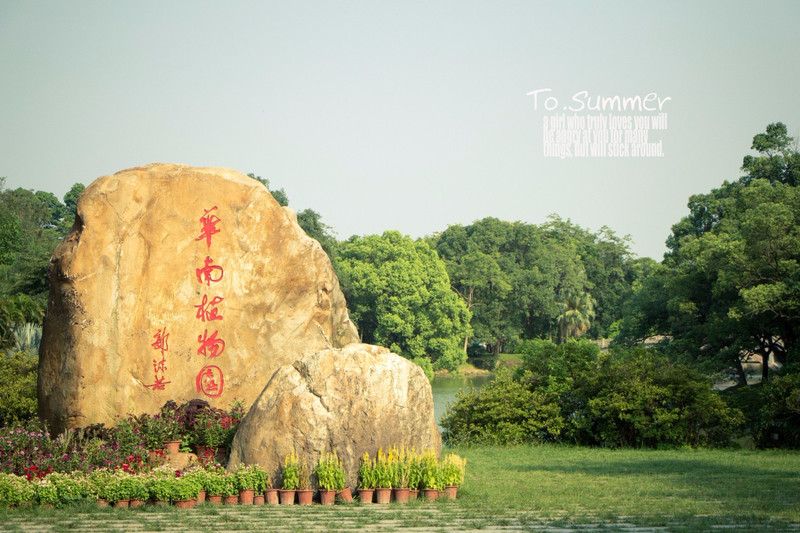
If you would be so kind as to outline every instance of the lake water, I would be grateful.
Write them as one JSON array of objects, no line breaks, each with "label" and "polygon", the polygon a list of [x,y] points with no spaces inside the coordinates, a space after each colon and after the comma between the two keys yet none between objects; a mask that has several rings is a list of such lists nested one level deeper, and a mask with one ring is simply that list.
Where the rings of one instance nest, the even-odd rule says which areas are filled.
[{"label": "lake water", "polygon": [[435,376],[432,383],[435,418],[438,424],[448,405],[455,401],[457,393],[461,390],[473,388],[479,389],[491,380],[495,376],[492,374],[474,376]]}]

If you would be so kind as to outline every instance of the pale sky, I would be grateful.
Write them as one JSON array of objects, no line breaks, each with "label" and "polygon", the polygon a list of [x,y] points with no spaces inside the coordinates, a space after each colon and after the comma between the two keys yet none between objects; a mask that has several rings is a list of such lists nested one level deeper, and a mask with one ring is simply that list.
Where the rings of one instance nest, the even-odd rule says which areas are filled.
[{"label": "pale sky", "polygon": [[[737,178],[753,137],[772,122],[783,121],[794,137],[800,137],[799,2],[599,1],[595,2],[485,1],[293,1],[277,2],[25,1],[0,1],[0,175],[7,178],[6,186],[49,191],[60,197],[77,181],[87,185],[100,176],[156,161],[227,167],[269,178],[273,188],[284,188],[294,209],[314,208],[342,239],[394,229],[417,238],[488,216],[540,224],[553,212],[593,231],[604,225],[633,239],[633,252],[660,260],[671,225],[687,213],[687,198]],[[642,97],[655,92],[668,116],[667,130],[650,132],[650,141],[662,141],[663,158],[545,157],[542,122],[584,92],[589,97]],[[528,93],[547,87],[560,102],[552,113]]]}]

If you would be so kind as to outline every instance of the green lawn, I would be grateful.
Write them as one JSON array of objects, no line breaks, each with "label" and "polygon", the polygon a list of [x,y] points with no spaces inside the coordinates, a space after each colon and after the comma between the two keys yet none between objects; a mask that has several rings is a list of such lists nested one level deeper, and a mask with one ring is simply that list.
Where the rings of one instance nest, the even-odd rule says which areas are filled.
[{"label": "green lawn", "polygon": [[552,446],[526,446],[509,448],[485,447],[449,449],[467,458],[467,478],[456,502],[441,501],[431,505],[420,501],[402,506],[359,505],[327,507],[212,507],[206,505],[188,512],[172,508],[149,508],[133,510],[97,509],[90,503],[59,509],[26,508],[0,511],[0,531],[264,531],[340,531],[476,530],[491,531],[665,531],[669,532],[730,531],[800,531],[800,452],[692,450],[613,450]]}]

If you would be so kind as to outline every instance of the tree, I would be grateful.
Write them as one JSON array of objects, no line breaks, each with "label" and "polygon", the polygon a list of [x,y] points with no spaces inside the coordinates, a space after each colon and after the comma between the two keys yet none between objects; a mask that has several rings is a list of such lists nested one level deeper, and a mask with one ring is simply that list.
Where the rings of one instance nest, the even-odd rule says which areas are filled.
[{"label": "tree", "polygon": [[800,329],[800,192],[797,186],[798,154],[782,123],[768,125],[766,133],[755,135],[752,146],[761,155],[745,157],[743,167],[747,174],[734,183],[727,183],[705,195],[692,196],[689,203],[690,213],[674,226],[663,264],[638,289],[624,328],[629,339],[645,331],[669,335],[669,350],[673,355],[691,359],[709,369],[735,369],[741,384],[747,384],[741,361],[754,354],[762,358],[762,380],[767,381],[769,357],[783,365],[795,349]]},{"label": "tree", "polygon": [[417,242],[395,231],[388,231],[380,236],[352,237],[342,244],[337,263],[341,286],[347,300],[351,318],[356,324],[364,342],[382,345],[408,358],[426,357],[432,361],[436,369],[456,370],[467,359],[459,341],[468,333],[470,314],[465,305],[452,290],[445,266],[432,249],[422,241]]},{"label": "tree", "polygon": [[259,177],[252,173],[248,174],[248,176],[253,179],[263,184],[279,204],[284,207],[289,205],[289,200],[283,188],[275,190],[271,190],[269,187],[269,179]]},{"label": "tree", "polygon": [[320,214],[311,209],[306,209],[297,213],[297,217],[298,223],[308,236],[318,241],[329,257],[334,264],[338,252],[339,243],[332,232],[332,228],[322,222]]},{"label": "tree", "polygon": [[[579,250],[579,242],[572,236],[575,227],[556,218],[550,224],[541,227],[520,222],[509,223],[493,218],[485,218],[468,226],[452,225],[435,239],[435,246],[447,266],[454,289],[473,313],[472,324],[476,341],[487,345],[496,356],[508,341],[539,337],[558,338],[559,318],[564,312],[564,305],[570,295],[588,295],[590,286]],[[591,321],[591,314],[585,306],[583,319]]]}]

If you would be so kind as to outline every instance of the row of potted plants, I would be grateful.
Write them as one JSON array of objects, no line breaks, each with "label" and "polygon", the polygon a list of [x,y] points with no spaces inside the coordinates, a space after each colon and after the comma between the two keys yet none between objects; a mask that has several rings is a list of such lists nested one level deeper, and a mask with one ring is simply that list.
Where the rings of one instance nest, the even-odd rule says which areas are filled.
[{"label": "row of potted plants", "polygon": [[373,495],[377,503],[388,503],[392,500],[402,503],[417,497],[420,492],[429,500],[435,500],[441,493],[451,499],[456,499],[458,487],[462,485],[464,480],[466,460],[453,453],[447,455],[440,461],[431,449],[419,454],[414,449],[391,447],[387,455],[381,448],[374,459],[366,453],[362,458],[358,473],[359,481],[359,497],[362,502],[369,503],[373,501]]},{"label": "row of potted plants", "polygon": [[[293,452],[285,458],[281,473],[281,490],[274,489],[267,471],[258,465],[239,465],[234,472],[227,472],[218,464],[194,464],[182,470],[174,470],[167,464],[144,472],[125,464],[123,468],[111,469],[100,468],[90,472],[54,473],[31,470],[24,476],[0,473],[0,506],[13,506],[34,503],[46,505],[61,505],[88,498],[97,500],[100,505],[112,504],[119,507],[137,506],[149,501],[157,505],[173,503],[181,507],[190,507],[202,501],[250,504],[272,503],[291,504],[311,504],[313,496],[312,470]],[[441,489],[449,489],[448,497],[455,498],[457,487],[463,484],[465,461],[453,453],[439,461],[431,449],[421,454],[413,450],[393,447],[386,455],[381,448],[374,459],[365,453],[359,469],[359,499],[365,503],[371,503],[375,494],[378,503],[389,503],[393,493],[396,502],[406,502],[421,490],[427,498],[434,499]],[[346,502],[352,501],[351,488],[346,486],[346,475],[341,461],[335,452],[320,455],[313,471],[322,504],[332,504],[337,496]]]}]

